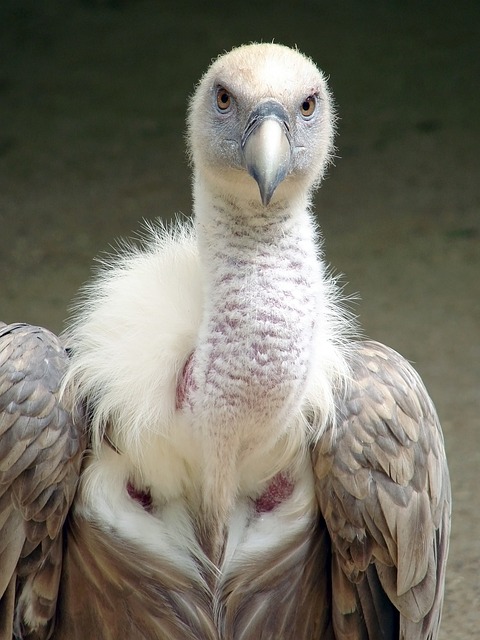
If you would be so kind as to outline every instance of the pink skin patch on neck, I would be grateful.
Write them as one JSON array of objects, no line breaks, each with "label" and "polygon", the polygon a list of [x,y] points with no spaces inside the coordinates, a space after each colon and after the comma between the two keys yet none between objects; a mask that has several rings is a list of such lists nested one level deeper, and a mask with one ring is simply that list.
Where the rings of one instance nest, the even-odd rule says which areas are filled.
[{"label": "pink skin patch on neck", "polygon": [[194,388],[194,382],[192,372],[192,364],[194,352],[192,352],[189,356],[185,363],[182,371],[177,383],[176,392],[176,410],[181,410],[183,407],[188,396],[190,390]]},{"label": "pink skin patch on neck", "polygon": [[291,496],[294,489],[294,484],[288,475],[284,473],[278,473],[272,480],[263,494],[255,500],[255,509],[258,514],[270,512]]},{"label": "pink skin patch on neck", "polygon": [[142,506],[144,510],[150,513],[152,510],[152,499],[151,494],[149,490],[140,490],[135,487],[131,482],[128,482],[126,488],[128,493],[131,498]]}]

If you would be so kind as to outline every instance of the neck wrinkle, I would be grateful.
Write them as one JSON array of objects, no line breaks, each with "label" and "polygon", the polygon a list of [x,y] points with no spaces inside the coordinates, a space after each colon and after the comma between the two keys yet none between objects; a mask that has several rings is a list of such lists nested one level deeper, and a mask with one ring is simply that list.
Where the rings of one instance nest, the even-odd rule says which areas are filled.
[{"label": "neck wrinkle", "polygon": [[241,211],[225,198],[213,198],[206,221],[201,215],[197,221],[201,257],[205,274],[205,312],[192,367],[197,397],[198,405],[229,413],[229,419],[233,418],[234,408],[241,416],[247,410],[252,417],[265,419],[270,412],[279,418],[295,395],[301,399],[300,385],[304,385],[309,371],[309,356],[320,299],[321,266],[316,254],[315,232],[307,211],[288,211],[285,207],[272,210],[261,207],[248,211]]}]

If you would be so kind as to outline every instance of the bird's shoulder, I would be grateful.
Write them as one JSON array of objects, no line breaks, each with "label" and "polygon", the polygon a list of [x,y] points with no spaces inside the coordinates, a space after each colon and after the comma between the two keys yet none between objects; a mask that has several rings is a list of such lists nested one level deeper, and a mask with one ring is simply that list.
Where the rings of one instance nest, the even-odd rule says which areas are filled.
[{"label": "bird's shoulder", "polygon": [[0,576],[0,611],[7,627],[13,617],[12,602],[19,600],[29,611],[28,616],[32,624],[47,622],[54,611],[61,560],[61,542],[62,528],[75,493],[83,449],[85,444],[81,421],[75,422],[71,412],[62,401],[60,392],[61,382],[68,365],[68,356],[58,338],[44,328],[17,323],[0,327],[0,562],[2,569]]},{"label": "bird's shoulder", "polygon": [[[349,358],[350,378],[344,388],[338,392],[336,421],[320,437],[312,451],[317,497],[331,537],[334,563],[333,579],[337,581],[336,598],[338,624],[345,632],[357,614],[365,620],[379,610],[372,594],[376,591],[401,614],[399,620],[393,608],[392,625],[400,624],[406,638],[430,638],[439,624],[450,523],[450,487],[442,433],[434,406],[418,374],[406,360],[392,349],[372,341],[353,343]],[[368,636],[383,638],[381,634]]]}]

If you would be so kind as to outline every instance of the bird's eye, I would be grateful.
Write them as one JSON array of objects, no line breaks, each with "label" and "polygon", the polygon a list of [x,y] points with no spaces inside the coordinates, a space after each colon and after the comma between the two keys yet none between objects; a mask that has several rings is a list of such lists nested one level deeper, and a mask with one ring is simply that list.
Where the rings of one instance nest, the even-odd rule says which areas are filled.
[{"label": "bird's eye", "polygon": [[229,92],[223,87],[218,87],[216,95],[216,102],[217,106],[220,111],[225,112],[229,110],[231,106],[232,102],[232,98]]},{"label": "bird's eye", "polygon": [[316,107],[316,97],[312,95],[304,99],[301,104],[300,109],[301,113],[304,118],[310,118],[315,111]]}]

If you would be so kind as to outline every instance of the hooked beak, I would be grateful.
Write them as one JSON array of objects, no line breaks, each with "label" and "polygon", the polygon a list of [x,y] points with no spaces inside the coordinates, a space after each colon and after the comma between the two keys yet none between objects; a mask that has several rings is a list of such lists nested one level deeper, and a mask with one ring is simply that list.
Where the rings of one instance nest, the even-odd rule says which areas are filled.
[{"label": "hooked beak", "polygon": [[251,113],[244,131],[241,143],[245,164],[249,174],[255,179],[259,187],[262,202],[264,206],[268,205],[277,187],[285,178],[289,169],[291,157],[291,138],[288,114],[281,104],[273,100],[268,100],[257,106]]}]

